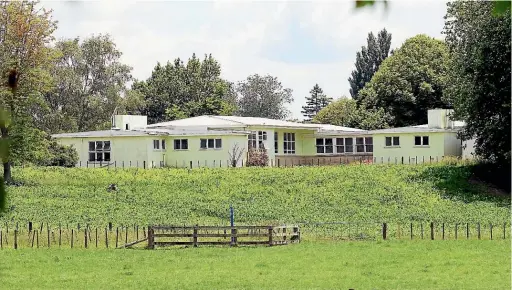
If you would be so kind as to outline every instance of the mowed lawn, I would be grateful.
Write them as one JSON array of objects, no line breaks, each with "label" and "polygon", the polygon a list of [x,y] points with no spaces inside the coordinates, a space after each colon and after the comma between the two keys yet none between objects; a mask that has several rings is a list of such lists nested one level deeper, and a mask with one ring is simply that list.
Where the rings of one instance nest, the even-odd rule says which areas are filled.
[{"label": "mowed lawn", "polygon": [[505,289],[511,289],[510,243],[508,239],[488,241],[393,241],[371,242],[304,242],[300,244],[277,247],[227,248],[175,248],[155,250],[112,250],[46,249],[0,250],[0,284],[2,289],[295,289]]}]

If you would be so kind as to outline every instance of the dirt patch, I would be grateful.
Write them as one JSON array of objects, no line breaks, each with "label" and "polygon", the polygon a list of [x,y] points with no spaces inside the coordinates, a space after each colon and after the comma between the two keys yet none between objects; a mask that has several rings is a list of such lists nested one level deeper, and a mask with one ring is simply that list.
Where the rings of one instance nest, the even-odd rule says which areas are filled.
[{"label": "dirt patch", "polygon": [[478,186],[484,189],[485,189],[485,193],[491,196],[504,197],[509,197],[512,195],[511,194],[501,189],[494,186],[493,185],[480,180],[475,177],[470,177],[469,182],[470,184]]}]

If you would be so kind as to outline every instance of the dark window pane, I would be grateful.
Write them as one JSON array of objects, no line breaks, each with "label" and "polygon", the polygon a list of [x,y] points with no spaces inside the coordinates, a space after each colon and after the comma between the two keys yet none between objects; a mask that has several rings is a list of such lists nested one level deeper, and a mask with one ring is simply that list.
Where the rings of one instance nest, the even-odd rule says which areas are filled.
[{"label": "dark window pane", "polygon": [[166,149],[166,147],[165,140],[163,140],[161,141],[162,145],[162,149]]},{"label": "dark window pane", "polygon": [[353,139],[351,138],[345,138],[345,145],[353,145]]},{"label": "dark window pane", "polygon": [[177,150],[181,149],[181,143],[180,141],[182,140],[174,140],[174,149]]},{"label": "dark window pane", "polygon": [[325,139],[325,145],[329,145],[332,146],[333,144],[333,139],[329,138],[330,139]]},{"label": "dark window pane", "polygon": [[181,149],[188,150],[188,139],[184,139],[182,140],[181,141]]},{"label": "dark window pane", "polygon": [[349,145],[345,146],[345,149],[347,153],[352,153],[353,151],[353,146],[352,145]]},{"label": "dark window pane", "polygon": [[392,138],[390,137],[385,137],[385,145],[388,146],[392,146]]},{"label": "dark window pane", "polygon": [[220,139],[215,139],[215,148],[220,149],[218,148],[222,148],[222,140]]},{"label": "dark window pane", "polygon": [[373,145],[366,145],[366,152],[373,152]]},{"label": "dark window pane", "polygon": [[357,138],[356,139],[356,143],[357,145],[361,145],[364,144],[364,138],[359,137]]},{"label": "dark window pane", "polygon": [[207,141],[208,143],[207,148],[214,148],[214,139],[208,139]]},{"label": "dark window pane", "polygon": [[291,141],[295,141],[295,133],[291,133]]},{"label": "dark window pane", "polygon": [[284,133],[283,136],[283,140],[286,141],[288,140],[288,133]]},{"label": "dark window pane", "polygon": [[200,142],[200,148],[205,149],[207,148],[207,140],[205,139],[201,139]]},{"label": "dark window pane", "polygon": [[96,153],[96,160],[99,161],[103,161],[103,153],[99,152],[101,153]]},{"label": "dark window pane", "polygon": [[291,143],[291,145],[290,143],[292,151],[295,151],[295,143]]},{"label": "dark window pane", "polygon": [[316,147],[317,149],[317,153],[321,154],[324,153],[324,147],[322,146],[318,146]]},{"label": "dark window pane", "polygon": [[421,137],[419,136],[415,136],[415,145],[417,146],[421,145]]},{"label": "dark window pane", "polygon": [[395,146],[399,146],[400,145],[399,138],[399,137],[393,137],[393,145]]},{"label": "dark window pane", "polygon": [[260,149],[264,149],[265,147],[263,141],[259,141],[259,147]]},{"label": "dark window pane", "polygon": [[373,144],[373,138],[371,137],[366,137],[365,139],[365,143],[366,145],[370,145]]},{"label": "dark window pane", "polygon": [[110,156],[110,152],[105,152],[104,155],[104,160],[106,161],[110,161],[111,160]]},{"label": "dark window pane", "polygon": [[103,142],[101,141],[97,141],[96,144],[96,151],[101,151],[103,148]]},{"label": "dark window pane", "polygon": [[[95,158],[96,154],[94,153],[89,153],[89,161],[93,162],[94,160],[95,162]],[[93,141],[92,143],[94,143]]]},{"label": "dark window pane", "polygon": [[89,142],[89,151],[95,151],[95,142]]},{"label": "dark window pane", "polygon": [[356,151],[359,152],[364,152],[364,145],[356,145]]},{"label": "dark window pane", "polygon": [[105,151],[109,151],[111,149],[110,145],[110,141],[105,141],[104,144],[104,149]]},{"label": "dark window pane", "polygon": [[333,153],[333,146],[326,146],[326,148],[325,149],[326,153]]},{"label": "dark window pane", "polygon": [[324,143],[324,139],[322,138],[317,138],[316,140],[316,144],[317,146],[325,144]]},{"label": "dark window pane", "polygon": [[336,138],[336,145],[344,145],[344,141],[343,143],[344,139],[342,138]]},{"label": "dark window pane", "polygon": [[423,145],[429,145],[429,136],[423,136]]},{"label": "dark window pane", "polygon": [[284,142],[283,144],[285,152],[287,149],[288,151],[288,142]]},{"label": "dark window pane", "polygon": [[336,146],[337,153],[344,153],[345,151],[344,150],[344,146]]},{"label": "dark window pane", "polygon": [[153,140],[153,145],[154,149],[159,149],[159,140]]}]

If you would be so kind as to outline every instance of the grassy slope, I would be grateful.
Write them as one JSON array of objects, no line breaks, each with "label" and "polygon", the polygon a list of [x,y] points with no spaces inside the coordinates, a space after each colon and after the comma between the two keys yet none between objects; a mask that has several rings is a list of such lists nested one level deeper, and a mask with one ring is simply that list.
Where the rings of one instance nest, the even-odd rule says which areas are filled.
[{"label": "grassy slope", "polygon": [[[74,169],[51,168],[35,169],[27,168],[14,170],[14,177],[23,182],[23,186],[9,188],[7,211],[2,220],[25,222],[27,221],[56,223],[87,223],[104,225],[109,222],[129,224],[168,223],[195,223],[226,224],[228,220],[228,207],[232,202],[236,210],[236,218],[239,223],[295,222],[360,221],[406,221],[417,220],[451,222],[505,222],[510,218],[510,198],[487,197],[481,193],[482,189],[468,183],[467,178],[469,173],[466,167],[435,165],[428,166],[378,165],[365,166],[356,165],[352,166],[332,167],[213,169],[184,170],[168,169],[140,170]],[[110,183],[117,183],[120,190],[116,193],[110,193],[105,190]]]},{"label": "grassy slope", "polygon": [[0,250],[0,274],[3,289],[230,289],[347,289],[351,288],[360,289],[510,289],[510,240],[498,241],[447,241],[383,242],[303,243],[297,245],[269,248],[220,248],[174,249],[155,251],[133,250],[71,250],[67,249],[13,250]]}]

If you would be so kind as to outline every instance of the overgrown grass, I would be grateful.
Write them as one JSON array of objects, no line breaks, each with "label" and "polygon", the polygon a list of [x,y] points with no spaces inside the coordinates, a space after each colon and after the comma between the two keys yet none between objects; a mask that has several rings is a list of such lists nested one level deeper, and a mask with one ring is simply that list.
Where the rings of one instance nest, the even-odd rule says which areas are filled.
[{"label": "overgrown grass", "polygon": [[500,241],[467,241],[349,242],[303,243],[295,245],[267,248],[206,248],[172,249],[152,251],[144,250],[73,250],[65,249],[31,250],[0,250],[0,271],[2,288],[7,289],[352,289],[510,289],[510,240]]},{"label": "overgrown grass", "polygon": [[[510,198],[485,195],[485,188],[468,183],[469,167],[453,165],[352,165],[331,167],[261,168],[222,169],[159,169],[143,170],[139,169],[21,168],[14,169],[14,176],[23,186],[8,188],[7,212],[1,219],[5,222],[47,222],[54,226],[59,223],[99,225],[103,227],[109,222],[128,225],[157,223],[164,224],[227,224],[229,220],[229,205],[233,203],[237,224],[250,224],[346,221],[357,222],[406,222],[415,221],[456,223],[502,223],[510,219]],[[118,192],[108,192],[107,187],[112,183],[118,184]]]}]

